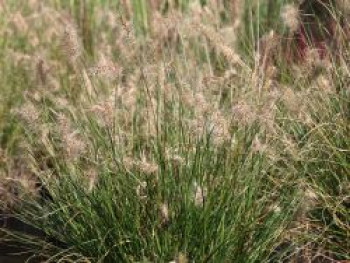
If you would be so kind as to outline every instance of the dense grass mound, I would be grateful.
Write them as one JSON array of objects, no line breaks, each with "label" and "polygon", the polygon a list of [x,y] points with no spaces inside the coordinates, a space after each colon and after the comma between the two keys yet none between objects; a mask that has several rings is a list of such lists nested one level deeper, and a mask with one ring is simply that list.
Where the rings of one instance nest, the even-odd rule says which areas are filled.
[{"label": "dense grass mound", "polygon": [[[317,262],[321,260],[349,260],[350,242],[349,212],[350,200],[350,118],[349,11],[341,1],[324,1],[320,12],[289,1],[52,1],[33,1],[0,2],[0,84],[0,202],[2,211],[41,231],[44,237],[0,227],[0,237],[3,243],[15,241],[31,255],[52,262],[294,262]],[[317,20],[325,15],[330,20]]]}]

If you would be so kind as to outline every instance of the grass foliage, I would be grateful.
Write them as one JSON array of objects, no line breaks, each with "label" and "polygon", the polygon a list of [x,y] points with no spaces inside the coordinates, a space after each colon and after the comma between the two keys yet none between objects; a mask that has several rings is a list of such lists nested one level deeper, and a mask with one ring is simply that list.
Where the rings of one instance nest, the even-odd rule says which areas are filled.
[{"label": "grass foliage", "polygon": [[[274,35],[291,36],[288,21],[283,21],[283,8],[292,1],[137,1],[68,1],[60,0],[0,1],[0,152],[0,204],[1,210],[42,231],[45,239],[0,227],[0,237],[3,242],[16,241],[35,258],[39,256],[49,262],[293,262],[315,262],[319,259],[349,260],[350,242],[350,195],[350,114],[349,49],[344,28],[339,25],[339,42],[335,52],[330,48],[328,57],[321,59],[311,47],[304,61],[289,61],[283,50],[285,41]],[[343,11],[332,15],[346,17]]]}]

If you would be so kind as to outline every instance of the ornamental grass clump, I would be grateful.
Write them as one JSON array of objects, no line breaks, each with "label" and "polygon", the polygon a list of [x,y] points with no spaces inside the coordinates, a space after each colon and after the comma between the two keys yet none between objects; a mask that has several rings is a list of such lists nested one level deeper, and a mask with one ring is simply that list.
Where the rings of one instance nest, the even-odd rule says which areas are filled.
[{"label": "ornamental grass clump", "polygon": [[0,40],[0,83],[5,88],[0,90],[0,209],[38,231],[32,234],[0,226],[0,244],[14,241],[34,258],[51,262],[309,262],[326,259],[349,260],[349,112],[349,47],[346,43],[346,9],[329,9],[338,25],[337,42],[323,40],[327,53],[320,52],[317,41],[303,42],[303,55],[296,52],[301,40],[297,37],[306,18],[299,1],[148,1],[121,1],[113,4],[107,1],[48,1],[44,3],[32,0],[24,5],[0,1],[0,35],[6,40]]}]

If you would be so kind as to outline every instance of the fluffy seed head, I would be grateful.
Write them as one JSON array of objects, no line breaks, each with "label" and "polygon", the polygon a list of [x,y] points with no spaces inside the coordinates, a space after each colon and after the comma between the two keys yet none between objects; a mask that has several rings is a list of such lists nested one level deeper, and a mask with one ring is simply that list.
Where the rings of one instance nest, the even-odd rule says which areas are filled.
[{"label": "fluffy seed head", "polygon": [[262,143],[258,136],[255,136],[252,142],[251,149],[252,147],[252,152],[255,153],[261,153],[265,152],[266,148],[266,145]]},{"label": "fluffy seed head", "polygon": [[89,75],[91,76],[95,76],[113,80],[114,79],[119,75],[121,70],[120,69],[118,66],[112,63],[107,63],[109,64],[103,64],[92,67],[88,70]]},{"label": "fluffy seed head", "polygon": [[167,149],[166,154],[166,159],[174,165],[177,166],[183,164],[185,161],[183,157],[182,157],[178,154],[177,154],[176,150],[170,149],[171,148]]},{"label": "fluffy seed head", "polygon": [[137,166],[141,172],[142,172],[148,175],[155,174],[158,170],[158,166],[157,164],[146,160],[145,156],[143,156],[141,160],[142,161],[137,162]]},{"label": "fluffy seed head", "polygon": [[28,31],[29,27],[29,26],[25,19],[20,12],[18,12],[14,14],[12,18],[12,23],[17,31],[22,33],[26,33]]},{"label": "fluffy seed head", "polygon": [[91,168],[87,171],[88,187],[88,192],[90,193],[95,188],[98,177],[98,175],[96,169]]},{"label": "fluffy seed head", "polygon": [[294,114],[299,114],[301,111],[302,110],[301,106],[301,101],[298,93],[297,93],[291,88],[285,88],[282,98],[283,102],[286,107],[288,111]]},{"label": "fluffy seed head", "polygon": [[58,121],[60,136],[62,141],[62,145],[66,159],[74,159],[78,158],[85,149],[86,145],[81,139],[78,132],[73,130],[67,117],[62,114],[58,116]]},{"label": "fluffy seed head", "polygon": [[99,104],[93,105],[90,109],[91,112],[95,114],[98,118],[98,120],[102,120],[99,125],[107,127],[112,127],[114,123],[115,117],[114,111],[114,107],[113,102],[112,102],[108,100],[104,102]]},{"label": "fluffy seed head", "polygon": [[219,34],[213,29],[205,26],[201,24],[194,25],[199,29],[199,30],[209,41],[218,52],[219,53],[223,55],[227,60],[229,62],[235,65],[239,65],[241,67],[245,69],[248,69],[247,65],[244,63],[239,54],[235,52],[235,50],[225,43],[223,39],[220,34]]},{"label": "fluffy seed head", "polygon": [[282,20],[284,24],[290,31],[291,32],[296,32],[299,27],[300,22],[299,21],[299,12],[298,8],[294,5],[290,4],[287,4],[282,8],[281,15]]},{"label": "fluffy seed head", "polygon": [[253,107],[250,105],[244,102],[239,102],[234,106],[232,107],[232,111],[233,119],[236,123],[244,126],[252,124],[257,118],[257,115]]},{"label": "fluffy seed head", "polygon": [[195,206],[199,207],[203,207],[204,203],[207,193],[207,189],[204,188],[204,189],[196,183],[194,184],[195,188],[194,197],[194,202]]},{"label": "fluffy seed head", "polygon": [[15,108],[14,113],[18,116],[29,125],[33,125],[38,122],[39,118],[40,118],[40,114],[38,110],[34,105],[34,104],[30,102],[26,102],[21,108],[16,109]]},{"label": "fluffy seed head", "polygon": [[80,56],[82,52],[82,48],[80,42],[77,31],[74,25],[69,23],[66,25],[64,29],[63,38],[63,50],[69,62],[75,64]]},{"label": "fluffy seed head", "polygon": [[216,145],[220,145],[225,142],[229,140],[231,137],[229,129],[229,123],[228,121],[223,115],[220,111],[217,111],[212,114],[211,120],[211,124],[212,126],[210,130],[213,139],[213,143]]},{"label": "fluffy seed head", "polygon": [[162,224],[165,224],[169,222],[169,209],[168,204],[164,203],[162,203],[160,207],[160,215]]}]

